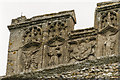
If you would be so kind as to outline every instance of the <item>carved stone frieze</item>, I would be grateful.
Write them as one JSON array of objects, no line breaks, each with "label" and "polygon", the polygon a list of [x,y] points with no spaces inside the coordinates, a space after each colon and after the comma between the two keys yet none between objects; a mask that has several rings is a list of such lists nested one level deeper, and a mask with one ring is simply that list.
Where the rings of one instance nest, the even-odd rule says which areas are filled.
[{"label": "carved stone frieze", "polygon": [[[99,9],[99,6],[97,10],[101,10],[99,12],[96,12],[96,18],[95,27],[98,28],[98,41],[97,43],[98,47],[97,54],[95,55],[100,56],[106,56],[118,54],[119,49],[118,51],[119,37],[118,39],[119,31],[119,18],[120,20],[119,15],[119,9],[120,8],[115,8],[116,5],[118,7],[118,4],[116,3],[113,5],[115,6],[107,5],[108,6],[104,5],[107,7],[102,7],[102,5]],[[106,9],[105,11],[104,11],[101,9]],[[107,9],[108,8],[112,8],[111,9]]]}]

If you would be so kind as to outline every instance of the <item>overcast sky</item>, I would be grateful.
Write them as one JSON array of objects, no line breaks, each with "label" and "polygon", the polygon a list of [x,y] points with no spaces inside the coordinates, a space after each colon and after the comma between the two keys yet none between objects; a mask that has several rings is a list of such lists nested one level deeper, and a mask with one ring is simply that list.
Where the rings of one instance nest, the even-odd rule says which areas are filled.
[{"label": "overcast sky", "polygon": [[76,26],[75,24],[75,29],[80,29],[89,27],[93,27],[94,25],[94,14],[97,2],[109,1],[107,0],[0,0],[0,76],[5,75],[6,71],[7,60],[8,48],[9,37],[10,33],[8,29],[7,30],[7,25],[10,25],[11,23],[11,19],[13,19],[21,16],[21,14],[22,12],[22,15],[28,17],[26,18],[30,18],[34,16],[45,14],[57,12],[61,11],[70,10],[75,10],[75,11],[77,22]]}]

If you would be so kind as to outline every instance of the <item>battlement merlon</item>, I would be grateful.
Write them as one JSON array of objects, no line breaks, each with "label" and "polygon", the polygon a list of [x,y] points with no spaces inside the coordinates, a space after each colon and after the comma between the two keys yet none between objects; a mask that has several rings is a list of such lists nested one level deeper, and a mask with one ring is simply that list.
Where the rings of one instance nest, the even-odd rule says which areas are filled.
[{"label": "battlement merlon", "polygon": [[103,16],[103,13],[106,12],[113,10],[116,12],[120,12],[120,1],[106,1],[108,2],[103,2],[97,3],[97,6],[95,12],[94,26],[97,30],[98,28],[98,23],[99,25],[98,21],[100,20],[104,20],[100,18],[102,17],[99,16]]},{"label": "battlement merlon", "polygon": [[120,1],[107,1],[109,2],[105,2],[97,3],[97,7],[96,10],[97,12],[109,10],[113,9],[120,8]]},{"label": "battlement merlon", "polygon": [[49,20],[54,18],[67,17],[67,16],[72,18],[74,23],[76,24],[76,19],[74,10],[70,10],[68,11],[64,11],[56,13],[47,14],[38,16],[35,16],[29,19],[28,19],[24,16],[19,17],[15,19],[12,19],[12,21],[11,25],[8,26],[8,28],[9,30],[18,28],[27,26],[41,23],[42,21],[42,23],[47,21],[45,20]]}]

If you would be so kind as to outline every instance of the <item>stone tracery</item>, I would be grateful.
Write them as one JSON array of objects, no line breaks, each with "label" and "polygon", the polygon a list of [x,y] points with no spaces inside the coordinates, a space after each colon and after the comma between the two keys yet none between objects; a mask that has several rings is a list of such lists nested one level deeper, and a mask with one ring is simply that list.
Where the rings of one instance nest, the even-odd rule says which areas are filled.
[{"label": "stone tracery", "polygon": [[117,14],[116,9],[115,11],[111,11],[103,12],[101,14],[101,29],[105,27],[109,24],[115,27],[117,26]]}]

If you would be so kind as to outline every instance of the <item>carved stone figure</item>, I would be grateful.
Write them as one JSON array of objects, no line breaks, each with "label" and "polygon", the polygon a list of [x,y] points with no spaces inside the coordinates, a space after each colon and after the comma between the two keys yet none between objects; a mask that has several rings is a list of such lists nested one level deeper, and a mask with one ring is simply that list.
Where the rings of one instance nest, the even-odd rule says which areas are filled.
[{"label": "carved stone figure", "polygon": [[59,58],[60,60],[61,56],[63,56],[63,53],[60,52],[64,52],[62,50],[63,45],[65,41],[66,40],[60,37],[56,36],[55,38],[51,39],[48,43],[48,47],[50,51],[48,51],[50,52],[46,54],[50,57],[50,59],[48,65],[56,65],[60,63]]},{"label": "carved stone figure", "polygon": [[116,36],[117,33],[115,34],[109,31],[106,33],[107,34],[103,36],[103,41],[104,39],[103,44],[102,52],[103,56],[107,56],[111,55],[115,53],[115,51],[116,41],[117,43],[116,38],[117,34]]},{"label": "carved stone figure", "polygon": [[[38,48],[37,51],[35,47],[28,48],[28,51],[24,51],[22,52],[21,59],[22,61],[21,62],[22,62],[21,64],[23,65],[23,69],[25,70],[25,72],[29,71],[29,70],[35,70],[38,69],[38,65],[40,63],[41,59],[39,61],[38,58],[40,58],[42,55],[40,55],[40,51],[39,51],[40,49]],[[35,50],[33,48],[35,48]],[[32,49],[31,48],[32,48]]]}]

